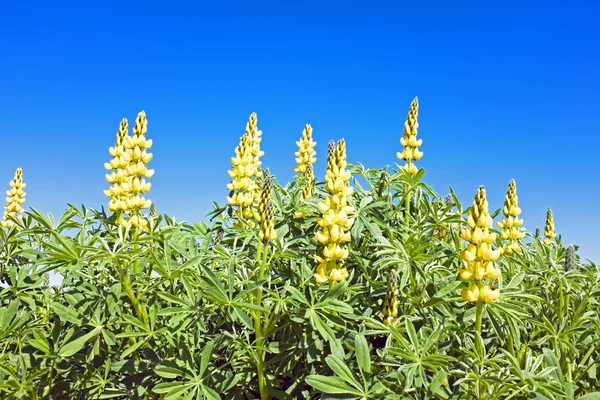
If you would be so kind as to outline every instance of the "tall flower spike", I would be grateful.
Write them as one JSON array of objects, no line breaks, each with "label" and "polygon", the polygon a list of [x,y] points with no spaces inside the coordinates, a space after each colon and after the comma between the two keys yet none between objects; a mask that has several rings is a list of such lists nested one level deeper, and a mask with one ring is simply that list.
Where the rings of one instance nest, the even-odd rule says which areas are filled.
[{"label": "tall flower spike", "polygon": [[235,156],[231,158],[232,165],[232,169],[227,172],[233,180],[227,185],[227,189],[231,191],[231,195],[227,197],[228,204],[237,208],[238,217],[245,218],[251,223],[250,219],[254,217],[254,205],[260,194],[259,186],[257,180],[262,174],[260,170],[261,163],[259,159],[265,153],[260,150],[260,145],[262,132],[257,129],[257,118],[255,113],[252,113],[246,126],[246,130],[244,134],[240,139],[240,143],[235,150]]},{"label": "tall flower spike", "polygon": [[316,161],[316,152],[314,148],[317,143],[313,141],[312,134],[312,128],[310,124],[306,124],[300,140],[295,142],[299,150],[295,153],[297,166],[293,170],[299,175],[295,176],[297,180],[304,176],[305,177],[308,171]]},{"label": "tall flower spike", "polygon": [[453,202],[453,198],[451,194],[447,194],[447,195],[445,199],[445,204],[448,205],[452,204]]},{"label": "tall flower spike", "polygon": [[462,238],[467,242],[467,247],[460,255],[465,266],[459,273],[461,278],[469,283],[468,288],[462,290],[461,295],[463,299],[472,302],[480,300],[488,303],[498,299],[500,294],[498,289],[492,290],[488,283],[497,280],[502,272],[494,265],[494,261],[498,259],[501,253],[500,249],[492,250],[491,246],[496,239],[496,234],[491,232],[493,221],[489,213],[485,189],[482,185],[478,190],[473,205],[469,210],[469,215],[467,221],[469,228],[464,228],[461,233]]},{"label": "tall flower spike", "polygon": [[397,287],[397,278],[396,273],[393,269],[389,274],[388,283],[388,287],[386,293],[382,311],[384,316],[383,322],[385,325],[396,326],[399,321],[397,317],[398,313],[396,293]]},{"label": "tall flower spike", "polygon": [[339,281],[348,279],[348,270],[342,267],[342,261],[348,257],[349,253],[348,249],[343,247],[343,243],[350,241],[350,229],[354,221],[348,216],[354,212],[353,207],[348,204],[348,198],[352,195],[353,191],[349,184],[351,173],[347,169],[345,141],[341,139],[337,145],[330,142],[329,150],[328,165],[325,178],[325,188],[328,194],[324,202],[318,204],[319,210],[323,213],[321,217],[317,219],[317,223],[321,229],[316,234],[317,241],[324,246],[322,256],[316,256],[318,264],[314,278],[319,283]]},{"label": "tall flower spike", "polygon": [[27,184],[23,183],[22,169],[18,168],[15,173],[14,179],[9,184],[11,189],[5,192],[7,195],[4,215],[4,219],[1,223],[2,226],[6,228],[13,226],[15,221],[24,210],[22,206],[25,202],[26,194],[24,190]]},{"label": "tall flower spike", "polygon": [[569,245],[567,249],[566,248],[565,259],[565,266],[564,264],[565,271],[573,270],[576,264],[576,256],[575,249],[573,245]]},{"label": "tall flower spike", "polygon": [[129,225],[135,228],[147,229],[148,221],[145,216],[141,214],[141,210],[151,208],[152,201],[142,196],[151,190],[151,184],[145,180],[151,178],[155,171],[147,168],[147,163],[152,160],[153,155],[146,151],[152,147],[152,140],[147,140],[145,136],[147,132],[147,121],[145,112],[141,111],[137,116],[132,135],[125,138],[123,145],[125,152],[125,160],[129,162],[125,168],[126,183],[124,187],[126,195],[126,213],[131,216],[126,220],[122,220],[122,224],[125,226]]},{"label": "tall flower spike", "polygon": [[276,232],[274,228],[274,208],[273,201],[269,200],[266,205],[262,213],[260,221],[260,232],[259,236],[263,243],[266,244],[276,238]]},{"label": "tall flower spike", "polygon": [[256,219],[259,221],[261,221],[266,209],[268,202],[271,201],[272,193],[272,178],[270,174],[270,170],[267,168],[264,175],[260,194],[260,198],[258,206],[258,215]]},{"label": "tall flower spike", "polygon": [[556,237],[556,236],[552,212],[550,208],[549,208],[547,212],[547,215],[545,229],[544,233],[545,237],[544,243],[548,245],[552,244],[552,239]]},{"label": "tall flower spike", "polygon": [[509,184],[505,199],[503,210],[504,217],[501,222],[497,223],[498,227],[503,230],[500,235],[500,239],[509,241],[502,248],[503,253],[521,252],[521,246],[517,241],[522,239],[525,237],[525,233],[521,228],[523,221],[518,218],[522,210],[518,206],[518,198],[516,190],[516,183],[514,179],[509,182]]},{"label": "tall flower spike", "polygon": [[306,199],[312,196],[314,177],[314,173],[312,164],[308,164],[306,170],[304,174],[304,181],[302,189],[302,195],[303,199]]},{"label": "tall flower spike", "polygon": [[106,179],[110,186],[108,190],[104,190],[105,196],[110,197],[108,209],[111,213],[118,213],[120,218],[120,214],[127,211],[126,197],[128,192],[128,186],[127,182],[128,178],[125,168],[129,165],[129,161],[125,153],[124,143],[128,134],[128,123],[127,119],[123,118],[120,124],[116,137],[115,147],[110,147],[109,152],[113,158],[109,163],[105,163],[104,166],[110,173],[106,175]]},{"label": "tall flower spike", "polygon": [[404,135],[401,139],[400,142],[404,149],[400,152],[397,153],[397,157],[407,162],[403,166],[411,175],[415,175],[418,171],[418,169],[414,163],[422,158],[424,152],[418,150],[422,143],[422,139],[417,140],[416,136],[419,125],[418,120],[418,97],[415,97],[411,104],[406,121],[405,122]]}]

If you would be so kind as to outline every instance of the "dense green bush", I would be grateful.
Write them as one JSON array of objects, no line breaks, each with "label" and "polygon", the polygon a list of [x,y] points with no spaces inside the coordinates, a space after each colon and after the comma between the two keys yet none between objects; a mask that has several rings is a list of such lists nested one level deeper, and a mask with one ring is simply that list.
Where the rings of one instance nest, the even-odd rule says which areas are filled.
[{"label": "dense green bush", "polygon": [[[116,215],[72,205],[58,220],[33,209],[9,229],[0,230],[0,273],[4,286],[0,293],[0,398],[107,399],[260,398],[258,376],[265,376],[267,398],[494,399],[599,399],[600,381],[600,272],[596,264],[581,264],[572,247],[568,257],[560,238],[545,245],[544,239],[526,235],[522,251],[502,255],[496,263],[502,272],[497,284],[501,298],[483,306],[481,336],[475,328],[476,307],[459,296],[464,284],[458,276],[465,242],[459,237],[467,212],[452,193],[445,202],[423,181],[424,169],[413,175],[405,169],[368,169],[356,164],[351,169],[354,192],[348,201],[356,211],[344,267],[349,271],[348,279],[326,285],[315,283],[315,257],[321,247],[315,237],[320,202],[327,195],[320,180],[310,197],[304,199],[301,180],[283,186],[272,183],[276,239],[265,244],[259,239],[260,224],[252,224],[216,203],[208,223],[177,223],[167,215],[150,216],[146,232],[118,223]],[[397,276],[396,291],[391,291],[398,309],[397,320],[384,324],[383,305],[390,276]],[[64,277],[59,288],[48,285],[47,272],[56,271]],[[257,320],[262,334],[256,338]],[[498,236],[494,247],[503,247]]]}]

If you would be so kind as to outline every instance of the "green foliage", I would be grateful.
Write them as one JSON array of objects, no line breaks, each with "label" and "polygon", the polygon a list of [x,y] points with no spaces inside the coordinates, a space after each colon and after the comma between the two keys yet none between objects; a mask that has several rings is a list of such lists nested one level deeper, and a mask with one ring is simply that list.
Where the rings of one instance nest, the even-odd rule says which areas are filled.
[{"label": "green foliage", "polygon": [[[120,226],[104,212],[71,206],[59,220],[31,209],[17,227],[0,231],[0,307],[0,397],[27,399],[236,399],[259,398],[258,368],[261,364],[269,398],[287,399],[364,398],[395,399],[598,399],[600,387],[600,272],[594,263],[582,264],[572,251],[565,271],[565,248],[559,240],[549,246],[529,235],[521,253],[502,256],[498,263],[503,273],[500,282],[501,300],[485,305],[481,341],[474,337],[475,307],[461,299],[458,275],[462,245],[458,235],[465,211],[452,192],[445,201],[422,181],[423,169],[414,177],[403,171],[375,170],[353,165],[355,193],[351,202],[356,212],[346,265],[351,274],[348,281],[329,286],[314,283],[317,204],[324,194],[320,183],[314,197],[301,202],[298,183],[272,186],[277,240],[267,245],[260,244],[257,225],[235,226],[226,209],[215,204],[210,223],[177,223],[166,215],[151,218],[149,231],[135,235]],[[381,309],[390,269],[398,272],[398,323],[392,326],[383,325]],[[46,275],[51,270],[64,276],[60,287],[49,287]],[[307,216],[293,217],[299,209]]]}]

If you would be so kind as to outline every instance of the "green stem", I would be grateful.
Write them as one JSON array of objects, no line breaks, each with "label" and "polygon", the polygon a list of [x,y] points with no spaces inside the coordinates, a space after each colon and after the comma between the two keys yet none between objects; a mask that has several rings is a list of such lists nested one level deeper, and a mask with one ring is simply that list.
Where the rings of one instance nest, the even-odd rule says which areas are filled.
[{"label": "green stem", "polygon": [[138,318],[147,326],[147,316],[145,311],[140,305],[138,299],[135,295],[131,287],[131,283],[128,272],[126,270],[122,277],[122,284],[125,291],[127,295],[130,300]]},{"label": "green stem", "polygon": [[[408,220],[410,213],[411,206],[410,205],[411,195],[411,191],[412,187],[409,187],[405,201],[405,219]],[[409,170],[412,163],[411,160],[408,160],[407,162],[408,164]]]},{"label": "green stem", "polygon": [[480,340],[482,324],[483,306],[483,300],[479,299],[477,301],[475,329],[476,332],[475,341],[476,348],[479,348],[482,344]]},{"label": "green stem", "polygon": [[138,255],[139,245],[138,243],[139,231],[138,227],[134,227],[133,236],[133,243],[134,241],[133,248],[134,248],[135,260],[133,266],[133,270],[135,276],[139,273],[139,259]]},{"label": "green stem", "polygon": [[[255,337],[257,349],[256,351],[257,355],[257,372],[260,396],[261,400],[267,400],[268,398],[264,369],[264,354],[262,350],[264,343],[264,339],[262,336],[261,316],[259,311],[254,312],[255,326]],[[267,248],[260,242],[257,254],[257,260],[261,259],[261,250],[262,252],[262,259],[260,264],[259,277],[261,281],[265,279],[265,271],[267,256]],[[255,292],[255,304],[260,306],[262,301],[262,288],[258,287]],[[265,247],[263,252],[263,247]]]}]

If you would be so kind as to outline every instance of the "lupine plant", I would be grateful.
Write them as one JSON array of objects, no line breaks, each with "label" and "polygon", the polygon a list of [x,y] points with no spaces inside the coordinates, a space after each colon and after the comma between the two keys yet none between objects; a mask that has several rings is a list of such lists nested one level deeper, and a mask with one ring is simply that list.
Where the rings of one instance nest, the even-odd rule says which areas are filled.
[{"label": "lupine plant", "polygon": [[[406,120],[398,156],[405,164],[377,169],[348,163],[346,152],[354,154],[351,141],[330,142],[326,171],[312,169],[315,157],[312,127],[306,126],[296,154],[296,180],[284,185],[262,165],[257,115],[252,113],[231,162],[228,189],[203,222],[177,222],[144,197],[150,189],[148,126],[145,113],[139,114],[131,137],[125,119],[121,122],[108,164],[108,204],[95,209],[70,205],[58,218],[33,208],[24,211],[24,185],[20,168],[10,184],[0,243],[0,399],[473,399],[600,399],[600,270],[595,263],[580,259],[577,246],[562,243],[549,210],[543,237],[529,234],[520,217],[515,181],[511,181],[505,200],[489,198],[480,186],[471,205],[464,207],[451,189],[444,199],[423,181],[426,171],[415,164],[423,156],[417,136],[419,103],[415,97]],[[48,273],[62,275],[60,283],[51,286]],[[503,215],[496,231],[492,220],[502,211]]]}]

